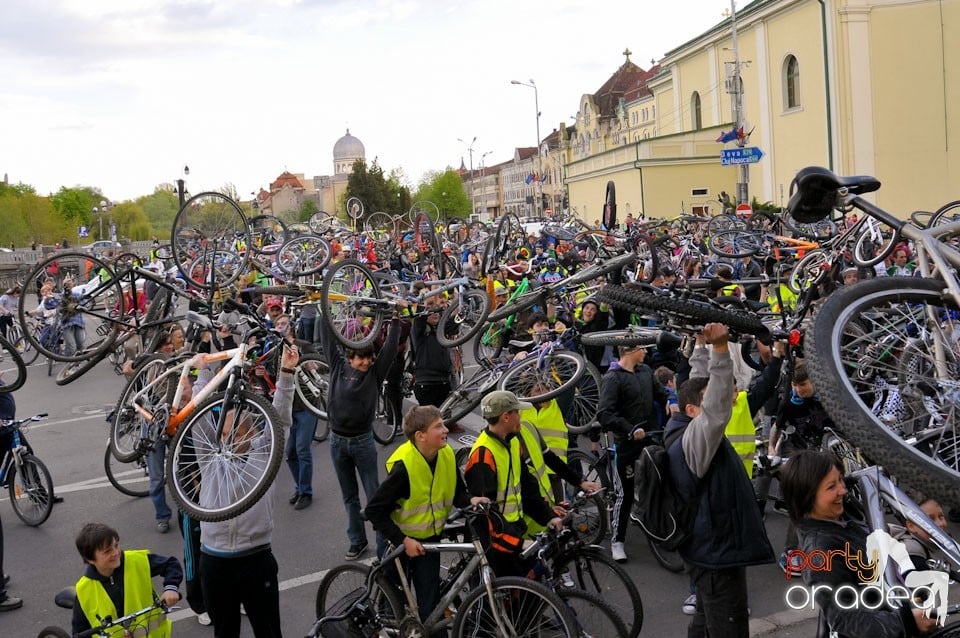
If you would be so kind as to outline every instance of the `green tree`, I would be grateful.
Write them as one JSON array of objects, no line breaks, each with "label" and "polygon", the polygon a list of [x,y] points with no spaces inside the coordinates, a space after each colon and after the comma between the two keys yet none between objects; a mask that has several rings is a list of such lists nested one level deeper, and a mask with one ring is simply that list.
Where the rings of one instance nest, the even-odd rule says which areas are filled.
[{"label": "green tree", "polygon": [[142,196],[135,201],[142,209],[151,227],[151,235],[155,235],[163,241],[170,240],[174,219],[179,209],[179,204],[177,194],[173,192],[169,185],[158,185],[151,195]]},{"label": "green tree", "polygon": [[119,204],[110,209],[109,213],[110,217],[117,226],[118,237],[124,237],[134,241],[149,240],[154,233],[149,220],[142,206],[136,202],[127,201]]},{"label": "green tree", "polygon": [[308,222],[312,215],[319,211],[318,205],[315,200],[309,198],[305,198],[300,207],[298,221],[303,222]]},{"label": "green tree", "polygon": [[92,209],[96,206],[98,207],[101,200],[101,194],[90,187],[82,187],[70,188],[63,186],[59,191],[50,197],[54,209],[63,219],[79,225],[89,225],[92,215]]},{"label": "green tree", "polygon": [[[364,204],[365,216],[377,211],[384,211],[391,210],[397,205],[391,202],[391,193],[382,169],[375,158],[369,168],[363,159],[357,159],[354,164],[352,172],[348,179],[348,183],[346,191],[348,197],[357,197]],[[396,199],[395,194],[392,199]]]},{"label": "green tree", "polygon": [[417,193],[417,199],[430,201],[438,206],[443,217],[460,217],[469,218],[471,211],[471,201],[463,186],[462,180],[457,172],[449,168],[443,172],[431,172],[425,175],[425,181],[420,184]]}]

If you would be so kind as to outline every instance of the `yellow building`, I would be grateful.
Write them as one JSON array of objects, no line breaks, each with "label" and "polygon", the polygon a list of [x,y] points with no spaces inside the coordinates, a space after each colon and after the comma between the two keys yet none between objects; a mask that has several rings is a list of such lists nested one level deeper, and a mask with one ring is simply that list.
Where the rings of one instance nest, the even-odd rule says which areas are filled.
[{"label": "yellow building", "polygon": [[[749,197],[781,204],[788,199],[790,182],[798,170],[809,165],[827,166],[841,174],[871,174],[883,181],[883,188],[872,197],[881,206],[903,217],[915,210],[932,210],[960,196],[960,100],[960,41],[954,36],[960,34],[960,0],[756,0],[737,10],[736,21],[746,145],[760,148],[766,155],[749,169]],[[599,217],[607,180],[616,182],[620,219],[627,214],[663,217],[694,209],[725,191],[735,195],[739,169],[720,164],[720,150],[737,146],[715,140],[733,128],[734,62],[731,19],[672,50],[647,72],[627,60],[602,89],[581,99],[575,124],[562,144],[565,154],[565,180],[572,206],[589,223]]]}]

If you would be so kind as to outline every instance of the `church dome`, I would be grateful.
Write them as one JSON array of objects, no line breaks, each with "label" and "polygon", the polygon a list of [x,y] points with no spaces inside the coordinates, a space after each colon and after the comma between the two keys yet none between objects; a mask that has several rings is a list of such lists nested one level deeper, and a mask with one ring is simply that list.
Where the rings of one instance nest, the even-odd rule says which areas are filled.
[{"label": "church dome", "polygon": [[337,141],[333,148],[333,156],[335,161],[343,159],[351,159],[365,158],[365,149],[363,143],[357,138],[351,135],[348,128],[346,134]]}]

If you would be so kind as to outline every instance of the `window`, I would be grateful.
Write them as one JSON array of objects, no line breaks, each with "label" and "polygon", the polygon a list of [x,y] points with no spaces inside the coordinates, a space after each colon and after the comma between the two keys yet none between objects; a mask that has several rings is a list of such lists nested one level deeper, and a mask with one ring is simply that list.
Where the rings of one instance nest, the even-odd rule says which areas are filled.
[{"label": "window", "polygon": [[701,100],[698,92],[694,92],[691,98],[690,113],[691,111],[691,124],[693,130],[698,130],[702,128],[701,104]]},{"label": "window", "polygon": [[788,55],[784,61],[783,70],[784,102],[784,110],[799,108],[800,104],[800,78],[799,65],[796,57],[792,55]]}]

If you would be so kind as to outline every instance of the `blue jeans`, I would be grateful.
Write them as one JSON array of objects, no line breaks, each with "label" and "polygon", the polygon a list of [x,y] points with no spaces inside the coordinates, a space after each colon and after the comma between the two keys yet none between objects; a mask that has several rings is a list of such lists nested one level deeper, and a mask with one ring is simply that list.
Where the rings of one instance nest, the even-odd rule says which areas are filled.
[{"label": "blue jeans", "polygon": [[[363,516],[361,511],[357,478],[358,473],[368,502],[373,496],[379,485],[377,451],[372,431],[353,437],[345,437],[332,432],[329,437],[331,456],[341,490],[344,506],[348,516],[348,527],[347,534],[351,546],[360,546],[367,542]],[[386,543],[378,531],[377,536],[378,557]]]},{"label": "blue jeans", "polygon": [[167,439],[158,441],[154,449],[147,457],[147,467],[149,478],[150,497],[154,506],[157,521],[169,521],[173,514],[165,498],[165,454],[167,446]]},{"label": "blue jeans", "polygon": [[285,445],[284,454],[287,464],[291,471],[298,494],[312,495],[312,453],[311,446],[317,423],[317,416],[307,410],[293,412],[290,430]]}]

